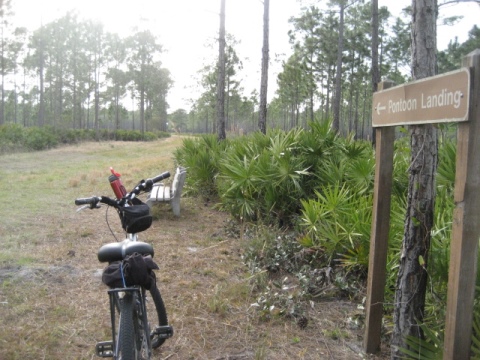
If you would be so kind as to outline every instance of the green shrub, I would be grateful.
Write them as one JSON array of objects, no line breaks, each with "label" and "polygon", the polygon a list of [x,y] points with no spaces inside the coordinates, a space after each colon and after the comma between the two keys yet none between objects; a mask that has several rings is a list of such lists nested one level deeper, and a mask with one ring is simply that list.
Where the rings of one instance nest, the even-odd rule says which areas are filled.
[{"label": "green shrub", "polygon": [[142,140],[142,135],[140,131],[137,130],[127,131],[125,138],[121,140],[128,141],[138,141]]},{"label": "green shrub", "polygon": [[118,141],[126,141],[128,132],[129,131],[120,129],[114,132],[115,139]]},{"label": "green shrub", "polygon": [[311,123],[311,130],[293,129],[287,132],[279,130],[270,130],[267,135],[256,132],[246,136],[229,139],[219,143],[215,135],[209,135],[198,138],[185,140],[182,147],[175,154],[176,162],[189,168],[188,186],[191,192],[219,196],[223,208],[228,210],[234,217],[250,221],[254,220],[284,226],[292,226],[301,212],[301,199],[313,198],[317,189],[323,185],[342,183],[348,180],[355,182],[356,190],[368,195],[373,189],[374,158],[370,144],[341,139],[332,131],[329,123]]},{"label": "green shrub", "polygon": [[219,194],[223,204],[234,216],[249,220],[261,220],[267,223],[274,223],[281,226],[291,225],[293,217],[298,213],[300,204],[298,200],[306,194],[303,185],[305,177],[310,175],[306,168],[305,162],[298,150],[299,139],[302,135],[303,130],[293,130],[287,133],[278,131],[269,133],[268,138],[269,142],[264,141],[265,136],[256,135],[241,140],[237,139],[220,161],[219,182]]},{"label": "green shrub", "polygon": [[216,179],[219,172],[218,168],[219,160],[224,155],[229,143],[228,139],[219,143],[215,135],[205,135],[199,138],[185,138],[181,147],[175,151],[174,156],[176,164],[188,168],[188,175],[186,178],[186,186],[185,191],[192,194],[197,194],[205,197],[218,196],[216,184]]},{"label": "green shrub", "polygon": [[[444,339],[444,329],[443,325],[444,317],[439,321],[439,313],[433,318],[428,319],[431,321],[418,324],[424,334],[423,338],[419,338],[409,335],[406,339],[406,343],[409,349],[400,348],[400,351],[405,355],[403,359],[413,359],[432,360],[443,359]],[[480,305],[477,300],[474,305],[473,314],[473,325],[470,348],[471,354],[471,359],[480,359]],[[437,325],[441,321],[441,326]],[[477,294],[479,290],[477,286]]]},{"label": "green shrub", "polygon": [[79,142],[80,138],[80,131],[72,129],[55,129],[54,131],[57,138],[57,141],[62,144],[74,144]]},{"label": "green shrub", "polygon": [[0,126],[0,153],[7,153],[11,152],[20,151],[24,149],[24,139],[25,135],[23,126],[16,124],[8,123]]},{"label": "green shrub", "polygon": [[96,129],[66,129],[58,127],[54,128],[49,126],[39,127],[23,127],[22,125],[8,123],[0,127],[0,153],[5,153],[19,151],[34,151],[43,150],[55,147],[59,144],[74,144],[83,141],[153,141],[158,139],[160,135],[167,138],[170,134],[166,133],[146,132],[142,135],[140,131],[124,130],[118,130],[113,132],[106,129],[94,130]]},{"label": "green shrub", "polygon": [[328,255],[328,265],[334,266],[338,264],[357,270],[361,270],[365,272],[368,267],[368,260],[372,207],[372,200],[371,195],[365,196],[344,184],[343,186],[337,185],[322,189],[322,192],[317,192],[317,199],[302,200],[302,216],[299,224],[305,235],[301,242],[305,247],[321,249]]},{"label": "green shrub", "polygon": [[48,149],[57,146],[58,140],[54,133],[53,129],[48,127],[41,127],[43,128],[35,127],[25,128],[25,133],[24,142],[26,149],[35,151]]},{"label": "green shrub", "polygon": [[167,138],[171,136],[172,135],[168,132],[160,131],[154,131],[153,133],[155,134],[157,138]]},{"label": "green shrub", "polygon": [[79,130],[73,130],[77,137],[79,141],[92,141],[96,140],[96,134],[95,130],[91,129],[81,129]]},{"label": "green shrub", "polygon": [[158,139],[158,137],[156,133],[152,132],[145,132],[143,137],[143,141],[153,141]]},{"label": "green shrub", "polygon": [[456,145],[454,142],[447,140],[439,147],[439,161],[437,171],[437,185],[446,189],[449,194],[453,194],[454,185],[455,181],[456,167]]},{"label": "green shrub", "polygon": [[23,133],[24,128],[23,126],[16,124],[8,123],[1,126],[0,127],[0,139],[2,143],[17,144],[22,144],[24,139],[24,131]]}]

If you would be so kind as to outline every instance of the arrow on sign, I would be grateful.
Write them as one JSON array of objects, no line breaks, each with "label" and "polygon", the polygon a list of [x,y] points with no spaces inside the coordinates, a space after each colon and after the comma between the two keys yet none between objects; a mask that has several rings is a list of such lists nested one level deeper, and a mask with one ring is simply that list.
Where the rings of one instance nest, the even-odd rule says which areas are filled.
[{"label": "arrow on sign", "polygon": [[377,114],[380,115],[380,111],[386,110],[386,106],[381,106],[380,103],[378,103],[377,107],[376,111],[377,109]]}]

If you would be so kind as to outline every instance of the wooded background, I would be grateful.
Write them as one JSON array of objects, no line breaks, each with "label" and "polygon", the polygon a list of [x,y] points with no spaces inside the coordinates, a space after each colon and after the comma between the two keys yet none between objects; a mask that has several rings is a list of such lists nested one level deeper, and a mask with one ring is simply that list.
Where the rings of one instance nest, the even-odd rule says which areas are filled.
[{"label": "wooded background", "polygon": [[[166,99],[173,82],[169,69],[162,66],[163,50],[158,38],[147,30],[137,31],[126,37],[104,31],[102,23],[81,19],[73,12],[35,29],[17,28],[13,26],[15,14],[9,13],[9,1],[2,1],[1,20],[0,73],[1,77],[0,124],[17,123],[26,126],[45,126],[81,129],[133,129],[142,131],[167,130],[214,133],[216,121],[217,53],[216,46],[212,44],[212,61],[199,70],[199,94],[191,100],[192,109],[171,109]],[[354,132],[358,138],[371,139],[372,51],[372,3],[367,1],[349,1],[337,0],[329,2],[327,12],[316,6],[305,7],[300,14],[290,20],[292,29],[289,33],[293,53],[283,64],[282,70],[277,79],[278,89],[268,105],[267,127],[287,129],[297,126],[306,127],[309,120],[335,119],[341,134]],[[380,77],[390,79],[398,84],[411,80],[410,60],[411,56],[410,21],[411,9],[407,8],[402,14],[391,14],[385,6],[378,11],[378,60]],[[259,102],[258,92],[245,94],[243,88],[242,60],[235,51],[240,40],[229,34],[227,25],[226,43],[225,118],[227,131],[246,132],[257,130]],[[438,74],[458,68],[462,57],[480,45],[480,29],[475,25],[464,44],[452,39],[447,49],[438,53]],[[438,6],[441,22],[453,25],[458,17],[442,15],[442,6]]]}]

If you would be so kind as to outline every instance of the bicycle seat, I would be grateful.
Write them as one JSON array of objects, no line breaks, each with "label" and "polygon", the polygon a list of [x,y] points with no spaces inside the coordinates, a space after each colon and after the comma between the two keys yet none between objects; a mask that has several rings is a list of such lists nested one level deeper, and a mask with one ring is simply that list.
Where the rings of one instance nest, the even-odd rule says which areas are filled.
[{"label": "bicycle seat", "polygon": [[136,241],[134,242],[127,239],[121,242],[105,244],[99,250],[97,255],[100,262],[110,262],[123,260],[126,256],[135,253],[139,253],[143,255],[151,255],[153,258],[154,252],[153,247],[149,244],[144,242]]}]

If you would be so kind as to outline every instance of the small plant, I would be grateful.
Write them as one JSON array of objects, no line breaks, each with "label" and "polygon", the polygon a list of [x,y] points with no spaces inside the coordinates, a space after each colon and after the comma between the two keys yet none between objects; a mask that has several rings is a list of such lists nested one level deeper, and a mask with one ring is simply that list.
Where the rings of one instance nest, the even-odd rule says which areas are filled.
[{"label": "small plant", "polygon": [[[412,336],[407,336],[406,341],[408,348],[400,348],[399,350],[404,354],[406,359],[412,359],[433,360],[442,359],[443,357],[444,338],[443,333],[443,323],[441,328],[436,329],[434,325],[429,326],[426,322],[419,325],[423,333],[424,338],[419,338]],[[472,359],[480,359],[480,304],[477,302],[474,307],[472,336],[471,343],[471,349]],[[435,317],[429,321],[433,323],[437,322],[439,319]],[[480,289],[477,285],[477,293]]]},{"label": "small plant", "polygon": [[332,330],[325,330],[324,333],[325,336],[330,338],[334,340],[344,339],[348,339],[349,336],[348,333],[338,328],[336,328]]},{"label": "small plant", "polygon": [[264,321],[270,320],[282,316],[290,317],[294,319],[305,317],[306,313],[306,306],[301,300],[301,296],[298,285],[293,282],[291,278],[286,277],[281,280],[274,280],[270,281],[268,286],[264,290],[258,297],[256,302],[251,305],[252,308],[256,309],[259,314],[259,318]]},{"label": "small plant", "polygon": [[228,311],[229,307],[229,299],[225,298],[223,293],[223,289],[217,284],[214,289],[214,292],[212,296],[208,299],[207,304],[208,308],[211,312],[216,313],[222,316],[225,316]]}]

